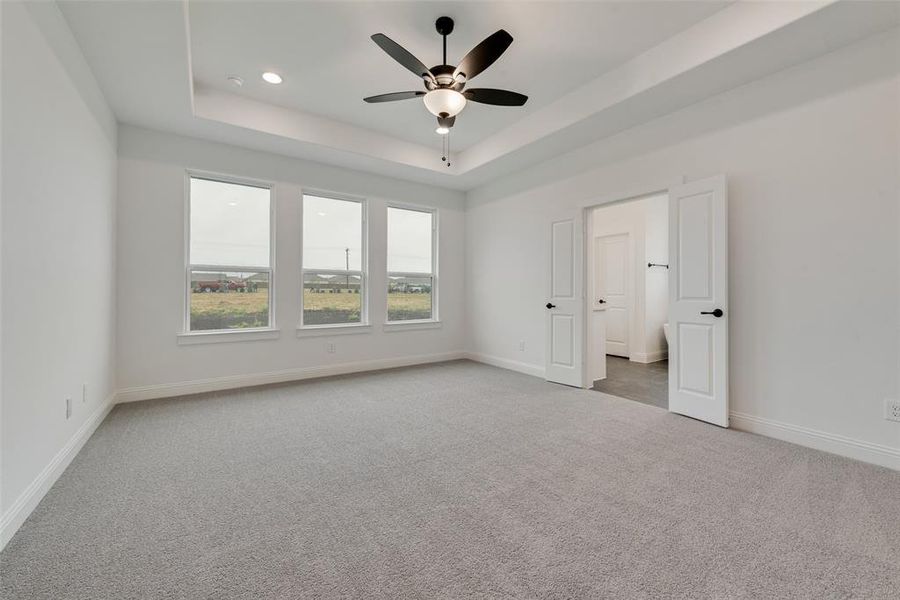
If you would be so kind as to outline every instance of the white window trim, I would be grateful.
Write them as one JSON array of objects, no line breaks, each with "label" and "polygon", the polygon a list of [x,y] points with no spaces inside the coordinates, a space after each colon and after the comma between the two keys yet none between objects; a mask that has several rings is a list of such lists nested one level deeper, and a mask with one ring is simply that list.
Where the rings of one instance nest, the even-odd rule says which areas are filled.
[{"label": "white window trim", "polygon": [[372,332],[371,324],[350,323],[352,324],[335,324],[311,325],[302,327],[298,326],[296,332],[297,338],[330,336],[335,335],[367,334]]},{"label": "white window trim", "polygon": [[440,320],[412,320],[387,322],[383,324],[383,331],[388,333],[393,332],[415,330],[438,329],[442,328],[442,323]]},{"label": "white window trim", "polygon": [[[186,169],[184,181],[184,273],[185,281],[182,332],[177,334],[178,345],[226,342],[247,341],[278,338],[280,333],[275,320],[275,273],[276,269],[275,254],[276,241],[275,220],[275,186],[273,182],[241,177],[220,173],[190,169]],[[190,191],[192,178],[261,188],[269,190],[269,267],[192,264],[190,255],[191,239],[191,200]],[[268,309],[269,323],[267,327],[255,328],[207,330],[190,330],[191,282],[191,270],[244,271],[268,272]]]},{"label": "white window trim", "polygon": [[[301,206],[300,217],[300,305],[297,337],[308,337],[343,334],[369,333],[371,329],[368,306],[369,302],[368,251],[368,216],[369,204],[367,198],[312,188],[301,188],[300,193]],[[343,271],[334,269],[308,269],[303,266],[304,241],[303,236],[304,219],[303,215],[304,209],[303,202],[306,195],[342,201],[357,202],[361,207],[361,245],[360,270]],[[302,322],[304,309],[303,296],[305,273],[336,274],[360,277],[361,292],[360,323],[344,323],[307,325]]]},{"label": "white window trim", "polygon": [[197,331],[186,333],[177,334],[178,345],[190,345],[214,343],[265,340],[280,338],[280,329],[264,328],[247,328],[245,329],[223,330]]},{"label": "white window trim", "polygon": [[388,202],[385,214],[386,232],[385,244],[387,248],[389,236],[387,228],[387,210],[391,208],[428,213],[432,216],[431,256],[432,264],[431,273],[413,272],[386,271],[386,279],[385,294],[387,299],[387,288],[391,276],[410,277],[428,277],[432,279],[432,315],[430,319],[391,321],[388,316],[388,306],[386,301],[383,330],[386,332],[419,329],[433,329],[441,327],[439,308],[439,283],[438,264],[439,213],[437,208],[406,203]]}]

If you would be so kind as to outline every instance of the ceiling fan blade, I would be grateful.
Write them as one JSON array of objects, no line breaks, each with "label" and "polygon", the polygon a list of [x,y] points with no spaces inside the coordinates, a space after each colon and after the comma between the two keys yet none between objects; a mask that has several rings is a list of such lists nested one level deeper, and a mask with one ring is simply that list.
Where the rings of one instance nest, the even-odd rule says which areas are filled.
[{"label": "ceiling fan blade", "polygon": [[364,98],[364,101],[370,103],[375,103],[388,102],[409,99],[425,95],[425,91],[405,91],[403,92],[397,92],[378,95]]},{"label": "ceiling fan blade", "polygon": [[467,82],[486,69],[500,57],[513,41],[512,35],[502,29],[486,38],[468,53],[458,65],[453,74],[454,78],[464,74]]},{"label": "ceiling fan blade", "polygon": [[428,79],[434,83],[434,77],[430,71],[422,62],[401,46],[385,35],[381,33],[377,33],[371,36],[371,39],[391,57],[396,61],[419,77]]},{"label": "ceiling fan blade", "polygon": [[522,94],[506,90],[487,88],[466,89],[462,94],[470,101],[492,105],[509,106],[522,106],[527,102],[528,97]]}]

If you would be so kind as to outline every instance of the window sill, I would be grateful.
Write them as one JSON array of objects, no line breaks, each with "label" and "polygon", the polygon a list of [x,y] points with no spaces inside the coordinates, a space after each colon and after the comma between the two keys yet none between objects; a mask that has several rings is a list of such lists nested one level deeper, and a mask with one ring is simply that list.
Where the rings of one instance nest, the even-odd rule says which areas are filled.
[{"label": "window sill", "polygon": [[232,342],[266,340],[275,339],[280,337],[280,329],[260,328],[262,329],[229,330],[207,331],[200,331],[177,334],[177,341],[178,345],[188,345]]},{"label": "window sill", "polygon": [[347,324],[339,325],[334,325],[301,326],[297,327],[296,334],[298,338],[339,335],[358,334],[366,334],[371,333],[372,328],[370,324]]},{"label": "window sill", "polygon": [[386,332],[392,332],[416,330],[434,329],[438,329],[442,327],[442,322],[438,320],[411,320],[409,321],[404,321],[388,322],[383,325],[383,330]]}]

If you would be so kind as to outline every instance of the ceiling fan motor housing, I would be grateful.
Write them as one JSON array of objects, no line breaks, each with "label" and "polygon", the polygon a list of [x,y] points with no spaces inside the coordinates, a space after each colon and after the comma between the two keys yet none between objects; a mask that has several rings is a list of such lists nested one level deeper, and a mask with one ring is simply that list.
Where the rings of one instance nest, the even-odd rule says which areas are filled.
[{"label": "ceiling fan motor housing", "polygon": [[460,76],[461,82],[454,79],[453,75],[455,68],[450,65],[438,65],[431,68],[430,70],[436,81],[439,87],[452,87],[458,91],[465,83],[465,78]]}]

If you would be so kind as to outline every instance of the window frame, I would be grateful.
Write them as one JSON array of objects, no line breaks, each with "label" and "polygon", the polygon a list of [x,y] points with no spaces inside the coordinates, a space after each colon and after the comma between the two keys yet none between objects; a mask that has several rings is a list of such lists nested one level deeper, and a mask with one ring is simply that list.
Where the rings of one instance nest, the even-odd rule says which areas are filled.
[{"label": "window frame", "polygon": [[[301,187],[300,192],[300,277],[299,312],[297,330],[297,336],[322,334],[364,332],[370,330],[369,313],[369,254],[368,217],[369,205],[368,198],[313,188]],[[304,265],[305,242],[304,235],[304,202],[307,195],[339,201],[359,203],[361,210],[361,245],[360,270],[339,271],[332,269],[307,269]],[[356,323],[305,324],[303,319],[304,311],[304,282],[306,273],[317,274],[343,274],[360,277],[360,321]]]},{"label": "window frame", "polygon": [[[184,181],[185,190],[184,221],[184,293],[183,320],[182,331],[179,335],[179,342],[188,344],[217,341],[236,341],[241,338],[249,340],[270,339],[278,336],[279,331],[276,325],[275,282],[276,263],[275,198],[275,186],[273,182],[221,173],[192,169],[186,169]],[[195,264],[191,262],[191,179],[199,179],[221,183],[266,189],[269,193],[269,267],[224,265],[211,265]],[[191,295],[193,292],[191,284],[191,273],[196,270],[204,270],[228,272],[251,271],[268,273],[268,324],[263,327],[207,330],[190,330]]]},{"label": "window frame", "polygon": [[[386,275],[384,292],[385,300],[384,329],[389,331],[407,328],[411,329],[436,327],[441,323],[439,316],[439,275],[438,271],[439,259],[438,253],[439,243],[439,210],[435,207],[399,202],[387,202],[385,212],[385,263]],[[391,208],[431,214],[431,273],[390,271],[388,266],[389,224],[388,212]],[[430,277],[432,281],[431,301],[432,305],[431,318],[423,319],[391,321],[389,317],[388,296],[388,288],[391,276],[410,277]]]}]

